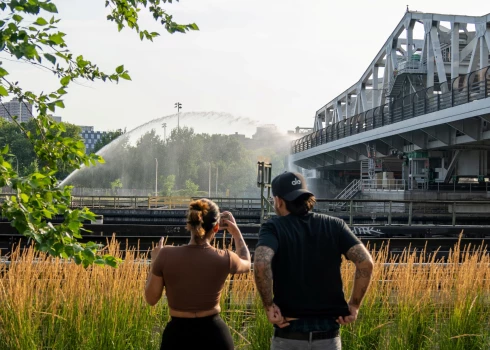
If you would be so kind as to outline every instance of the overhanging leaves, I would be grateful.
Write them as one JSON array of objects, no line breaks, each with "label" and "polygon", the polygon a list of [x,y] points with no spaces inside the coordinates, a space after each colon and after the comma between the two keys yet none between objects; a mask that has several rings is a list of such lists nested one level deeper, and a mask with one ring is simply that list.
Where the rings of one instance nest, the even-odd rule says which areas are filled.
[{"label": "overhanging leaves", "polygon": [[[1,214],[8,219],[17,230],[34,241],[36,248],[57,257],[72,258],[76,262],[85,266],[95,263],[116,266],[118,260],[113,257],[98,255],[99,246],[94,243],[79,243],[81,227],[84,220],[93,220],[94,216],[88,209],[74,210],[70,209],[71,199],[71,187],[58,188],[57,174],[78,169],[84,164],[88,165],[104,161],[101,157],[93,154],[85,155],[83,142],[75,138],[66,136],[66,129],[63,123],[55,123],[48,113],[55,113],[58,108],[65,108],[64,102],[68,87],[72,81],[93,81],[97,80],[118,82],[120,79],[131,80],[129,73],[123,65],[117,66],[115,73],[107,74],[83,55],[75,55],[69,50],[65,41],[66,34],[58,30],[55,26],[60,20],[50,15],[58,13],[54,0],[0,0],[0,48],[6,55],[41,66],[51,71],[59,80],[59,85],[53,92],[37,94],[25,90],[14,80],[7,80],[8,72],[0,66],[0,96],[10,96],[18,98],[20,102],[34,105],[38,115],[33,120],[33,128],[29,129],[25,124],[18,123],[15,115],[10,116],[13,122],[28,141],[31,148],[35,154],[35,170],[21,177],[11,164],[13,156],[9,155],[7,145],[0,156],[0,186],[9,185],[15,191],[14,195],[8,197],[1,205]],[[161,6],[172,1],[150,0],[106,0],[106,7],[110,8],[107,20],[115,22],[120,30],[127,27],[136,31],[142,39],[152,40],[160,34],[156,32],[149,32],[139,27],[139,15],[144,9],[170,33],[199,30],[196,24],[177,24]],[[65,220],[56,226],[51,223],[51,219],[56,216],[62,216]],[[30,24],[26,25],[26,13]]]}]

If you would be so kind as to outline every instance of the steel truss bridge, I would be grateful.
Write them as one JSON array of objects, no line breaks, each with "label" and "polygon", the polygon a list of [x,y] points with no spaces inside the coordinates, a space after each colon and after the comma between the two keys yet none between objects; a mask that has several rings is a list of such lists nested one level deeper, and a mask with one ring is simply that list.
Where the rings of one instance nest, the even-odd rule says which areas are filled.
[{"label": "steel truss bridge", "polygon": [[[456,176],[474,176],[481,184],[489,174],[490,124],[490,80],[489,54],[490,40],[490,15],[478,17],[407,12],[359,80],[316,112],[313,131],[292,143],[290,156],[293,163],[303,168],[323,171],[338,170],[358,170],[362,161],[375,158],[381,159],[389,165],[385,171],[403,172],[402,158],[412,158],[426,162],[413,167],[406,165],[404,181],[428,179],[429,167],[434,181],[447,184]],[[415,38],[417,33],[421,34],[419,38]]]}]

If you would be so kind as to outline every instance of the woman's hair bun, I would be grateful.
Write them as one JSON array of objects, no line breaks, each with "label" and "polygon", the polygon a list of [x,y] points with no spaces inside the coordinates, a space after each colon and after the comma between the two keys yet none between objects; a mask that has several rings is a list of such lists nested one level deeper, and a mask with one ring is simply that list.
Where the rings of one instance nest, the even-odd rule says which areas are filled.
[{"label": "woman's hair bun", "polygon": [[193,232],[201,238],[205,235],[205,231],[202,226],[204,224],[202,211],[201,211],[197,209],[191,209],[189,213],[187,222],[188,226],[188,229],[192,232]]},{"label": "woman's hair bun", "polygon": [[209,209],[209,205],[205,200],[201,199],[200,200],[196,200],[190,203],[190,210],[202,211],[205,216],[206,214]]},{"label": "woman's hair bun", "polygon": [[189,212],[187,218],[187,229],[200,238],[203,238],[208,231],[215,225],[218,220],[219,214],[219,209],[215,203],[207,199],[200,199],[194,201],[190,203],[189,208]]}]

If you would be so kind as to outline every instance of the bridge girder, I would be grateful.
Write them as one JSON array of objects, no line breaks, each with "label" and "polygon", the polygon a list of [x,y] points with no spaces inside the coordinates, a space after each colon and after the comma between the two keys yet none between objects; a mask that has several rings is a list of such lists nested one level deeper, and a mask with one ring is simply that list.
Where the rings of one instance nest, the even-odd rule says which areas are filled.
[{"label": "bridge girder", "polygon": [[413,131],[399,134],[399,136],[403,138],[415,146],[414,149],[420,149],[424,150],[428,148],[428,141],[427,134],[419,130],[415,130]]},{"label": "bridge girder", "polygon": [[334,164],[342,164],[346,163],[346,161],[345,156],[341,153],[337,151],[339,150],[334,150],[336,151],[329,152],[329,153],[334,160]]},{"label": "bridge girder", "polygon": [[353,150],[349,148],[340,148],[342,149],[338,149],[337,151],[346,157],[345,161],[348,162],[358,161],[358,153],[357,153]]},{"label": "bridge girder", "polygon": [[[359,80],[316,112],[317,117],[314,124],[315,131],[323,128],[331,124],[384,104],[397,72],[404,68],[403,64],[410,64],[415,53],[421,54],[420,61],[427,62],[426,71],[426,87],[433,86],[436,75],[443,92],[449,90],[445,83],[449,72],[452,79],[488,65],[488,56],[490,44],[490,14],[482,16],[467,16],[435,14],[407,11],[370,64]],[[424,37],[414,38],[414,26],[421,24],[424,28]],[[464,31],[467,39],[466,46],[460,51],[460,42],[466,40],[460,34],[460,30]],[[475,31],[468,31],[468,24],[475,25]],[[451,28],[446,28],[441,22],[448,22]],[[383,76],[379,76],[379,68],[383,68]],[[399,37],[406,32],[406,38]],[[450,50],[449,56],[446,50]]]},{"label": "bridge girder", "polygon": [[398,150],[396,151],[403,152],[404,150],[404,148],[405,142],[403,138],[397,135],[392,136],[379,139],[393,149]]},{"label": "bridge girder", "polygon": [[441,142],[443,146],[447,146],[451,145],[451,136],[452,130],[450,126],[446,124],[440,124],[442,125],[438,125],[426,128],[422,128],[421,131],[425,132],[428,136],[432,137]]},{"label": "bridge girder", "polygon": [[377,156],[385,156],[389,155],[389,146],[385,143],[379,140],[374,140],[370,143],[374,145],[376,150]]},{"label": "bridge girder", "polygon": [[482,136],[481,133],[481,126],[482,122],[480,118],[471,118],[469,119],[460,120],[448,123],[452,127],[457,130],[466,135],[475,141],[480,141]]},{"label": "bridge girder", "polygon": [[361,159],[362,155],[363,157],[368,158],[367,150],[365,146],[360,144],[356,145],[353,145],[349,147],[351,149],[358,154]]}]

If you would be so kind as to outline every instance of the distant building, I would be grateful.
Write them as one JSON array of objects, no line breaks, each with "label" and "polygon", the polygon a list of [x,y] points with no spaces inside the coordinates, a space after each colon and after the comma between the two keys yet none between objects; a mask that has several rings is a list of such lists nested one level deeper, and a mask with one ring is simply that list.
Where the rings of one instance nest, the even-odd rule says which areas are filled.
[{"label": "distant building", "polygon": [[271,148],[277,150],[283,149],[289,142],[289,139],[285,137],[285,134],[280,131],[275,125],[269,124],[265,124],[267,125],[260,126],[256,128],[256,133],[252,136],[252,140],[251,144],[253,148]]},{"label": "distant building", "polygon": [[247,138],[245,134],[240,134],[237,132],[233,133],[235,134],[230,134],[229,136],[235,137],[237,140],[243,143],[247,140],[251,140]]},{"label": "distant building", "polygon": [[94,131],[94,127],[92,126],[78,126],[81,128],[82,132],[92,132]]},{"label": "distant building", "polygon": [[13,98],[10,102],[4,102],[0,103],[0,116],[9,121],[13,121],[11,117],[18,116],[18,122],[27,122],[33,117],[32,112],[33,105],[29,103],[25,102],[20,102],[17,98]]},{"label": "distant building", "polygon": [[80,127],[82,131],[80,135],[83,139],[86,149],[86,153],[88,153],[93,152],[95,145],[102,137],[107,132],[99,131],[94,131],[94,127],[92,126],[78,126]]},{"label": "distant building", "polygon": [[62,121],[62,117],[58,116],[52,116],[53,120],[56,122],[61,123]]},{"label": "distant building", "polygon": [[284,149],[288,148],[290,143],[293,138],[282,132],[274,125],[270,124],[266,124],[258,127],[257,126],[255,134],[254,133],[250,139],[243,134],[236,133],[229,136],[235,137],[245,148],[253,150],[263,148],[270,148],[281,153]]},{"label": "distant building", "polygon": [[313,128],[309,127],[300,127],[298,126],[294,129],[296,130],[288,130],[287,134],[293,139],[298,139],[302,137],[312,133],[313,132]]}]

